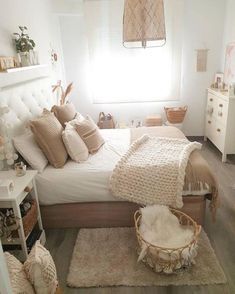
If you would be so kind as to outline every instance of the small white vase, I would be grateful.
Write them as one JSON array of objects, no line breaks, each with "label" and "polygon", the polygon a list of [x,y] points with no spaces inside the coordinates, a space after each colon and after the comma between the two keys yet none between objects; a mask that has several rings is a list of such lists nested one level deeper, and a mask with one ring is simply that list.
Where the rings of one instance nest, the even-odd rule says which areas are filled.
[{"label": "small white vase", "polygon": [[30,66],[31,64],[30,57],[30,53],[28,52],[20,52],[19,55],[20,55],[21,63],[22,67],[26,66]]}]

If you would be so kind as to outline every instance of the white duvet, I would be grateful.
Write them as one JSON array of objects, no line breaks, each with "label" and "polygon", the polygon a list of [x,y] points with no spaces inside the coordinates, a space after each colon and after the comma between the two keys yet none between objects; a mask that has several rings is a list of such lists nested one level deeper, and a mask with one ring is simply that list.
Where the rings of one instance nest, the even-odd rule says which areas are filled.
[{"label": "white duvet", "polygon": [[[86,202],[109,201],[120,201],[120,199],[113,196],[112,195],[109,188],[109,179],[112,173],[112,171],[120,157],[127,151],[130,145],[130,129],[108,129],[106,130],[101,130],[102,135],[106,142],[96,154],[90,155],[87,161],[83,163],[77,163],[70,160],[66,163],[64,167],[60,169],[56,169],[51,166],[47,166],[43,173],[37,175],[36,181],[39,199],[40,204],[45,205],[61,204],[65,203]],[[189,194],[202,195],[208,193],[208,191],[193,192],[187,191],[183,193],[185,195]]]}]

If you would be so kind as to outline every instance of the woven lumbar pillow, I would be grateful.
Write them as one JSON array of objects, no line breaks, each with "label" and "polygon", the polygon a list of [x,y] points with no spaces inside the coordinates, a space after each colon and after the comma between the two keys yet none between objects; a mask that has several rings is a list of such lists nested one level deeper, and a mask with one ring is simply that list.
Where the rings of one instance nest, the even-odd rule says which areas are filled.
[{"label": "woven lumbar pillow", "polygon": [[27,278],[25,273],[24,270],[23,266],[19,260],[18,260],[12,255],[7,252],[4,253],[4,254],[9,274],[10,282],[11,282],[12,292],[15,294],[23,293],[28,294],[33,294],[35,293],[33,288],[31,284]]},{"label": "woven lumbar pillow", "polygon": [[73,104],[71,103],[67,103],[69,104],[61,105],[63,106],[54,105],[51,110],[59,121],[63,127],[65,127],[65,123],[70,121],[74,119],[76,115],[76,110]]},{"label": "woven lumbar pillow", "polygon": [[76,123],[76,129],[78,133],[83,140],[87,147],[90,153],[92,154],[98,151],[100,147],[104,144],[104,139],[103,139],[97,126],[90,116],[87,116],[87,119],[85,119],[81,121]]},{"label": "woven lumbar pillow", "polygon": [[65,145],[68,153],[72,160],[76,161],[77,162],[82,162],[87,160],[89,155],[88,149],[87,147],[79,135],[74,127],[69,123],[67,123],[65,129],[62,134],[62,138]]},{"label": "woven lumbar pillow", "polygon": [[34,287],[37,294],[55,294],[58,284],[56,268],[53,260],[49,251],[45,249],[45,247],[40,244],[40,241],[37,241],[31,251],[24,265],[24,269],[28,278],[31,282]]},{"label": "woven lumbar pillow", "polygon": [[62,139],[62,134],[63,128],[60,123],[54,115],[54,114],[49,112],[45,113],[42,116],[34,120],[30,121],[30,127],[39,146],[43,151],[51,165],[57,168],[63,167],[67,159],[68,155]]}]

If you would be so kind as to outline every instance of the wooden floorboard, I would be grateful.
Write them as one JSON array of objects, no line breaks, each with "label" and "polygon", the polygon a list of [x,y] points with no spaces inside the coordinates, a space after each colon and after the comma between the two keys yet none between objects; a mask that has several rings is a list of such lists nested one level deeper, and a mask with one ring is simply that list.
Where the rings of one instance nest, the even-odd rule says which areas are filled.
[{"label": "wooden floorboard", "polygon": [[208,209],[205,224],[205,229],[209,237],[218,259],[225,272],[228,281],[228,285],[194,286],[183,286],[178,287],[174,286],[164,287],[117,287],[101,288],[73,289],[66,286],[66,279],[75,241],[78,233],[78,229],[53,229],[47,230],[47,247],[50,251],[55,261],[56,266],[61,287],[64,293],[73,294],[77,293],[82,294],[151,294],[155,293],[160,294],[183,294],[187,293],[198,294],[235,294],[235,157],[229,157],[228,163],[221,163],[221,153],[209,142],[203,144],[202,153],[209,163],[217,177],[219,182],[221,204],[217,214],[217,219],[216,224],[212,223]]}]

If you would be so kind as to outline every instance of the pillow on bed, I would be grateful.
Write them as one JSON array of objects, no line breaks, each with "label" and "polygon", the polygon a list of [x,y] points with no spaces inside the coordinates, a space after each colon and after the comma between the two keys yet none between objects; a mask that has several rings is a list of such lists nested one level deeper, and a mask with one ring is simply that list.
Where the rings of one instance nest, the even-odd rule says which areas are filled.
[{"label": "pillow on bed", "polygon": [[41,173],[44,170],[48,163],[48,161],[41,149],[39,147],[34,138],[34,137],[33,133],[29,130],[28,129],[25,133],[19,136],[13,138],[13,143],[16,149],[31,167]]},{"label": "pillow on bed", "polygon": [[63,167],[67,159],[68,155],[62,139],[62,133],[63,129],[60,123],[54,115],[54,114],[49,112],[34,120],[30,121],[30,126],[33,133],[35,137],[35,139],[39,146],[43,151],[51,165],[57,168]]},{"label": "pillow on bed", "polygon": [[74,160],[76,162],[82,162],[87,160],[89,155],[89,153],[87,147],[79,135],[74,127],[69,123],[67,123],[65,129],[62,134],[62,138],[68,153],[72,160]]},{"label": "pillow on bed", "polygon": [[71,103],[67,103],[69,104],[61,105],[63,106],[54,105],[51,110],[59,121],[63,127],[65,127],[65,123],[70,121],[74,119],[76,115],[76,110],[73,104]]},{"label": "pillow on bed", "polygon": [[76,129],[78,133],[83,140],[87,147],[90,153],[92,154],[98,151],[100,147],[104,144],[104,139],[103,139],[97,126],[90,116],[87,116],[87,119],[85,119],[82,121],[76,123]]}]

